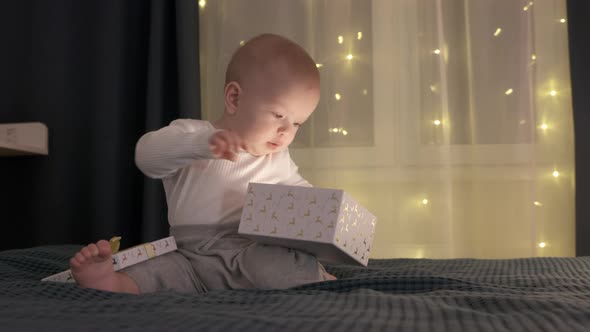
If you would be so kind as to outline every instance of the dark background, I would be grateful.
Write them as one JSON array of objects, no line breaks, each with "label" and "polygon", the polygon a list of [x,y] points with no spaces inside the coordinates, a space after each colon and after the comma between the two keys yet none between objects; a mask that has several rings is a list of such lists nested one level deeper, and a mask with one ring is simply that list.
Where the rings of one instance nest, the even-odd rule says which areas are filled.
[{"label": "dark background", "polygon": [[0,250],[50,244],[84,244],[115,235],[123,235],[123,245],[127,246],[168,235],[165,199],[161,182],[145,178],[134,165],[134,147],[139,137],[147,131],[157,129],[180,117],[199,118],[198,17],[198,1],[176,0],[103,0],[99,1],[59,0],[12,0],[0,2],[1,69],[0,123],[40,121],[49,127],[49,156],[0,158]]},{"label": "dark background", "polygon": [[[146,179],[135,167],[133,158],[135,142],[144,132],[167,125],[171,120],[181,117],[200,118],[198,51],[198,5],[196,0],[104,0],[100,1],[52,0],[10,0],[0,2],[0,32],[2,47],[0,54],[0,123],[39,121],[49,126],[49,156],[0,158],[0,250],[51,244],[84,244],[115,235],[123,236],[123,247],[168,235],[165,199],[160,181]],[[588,44],[590,1],[570,0],[567,4],[575,135],[576,169],[576,255],[590,255],[590,224],[590,171],[590,120],[590,53]]]}]

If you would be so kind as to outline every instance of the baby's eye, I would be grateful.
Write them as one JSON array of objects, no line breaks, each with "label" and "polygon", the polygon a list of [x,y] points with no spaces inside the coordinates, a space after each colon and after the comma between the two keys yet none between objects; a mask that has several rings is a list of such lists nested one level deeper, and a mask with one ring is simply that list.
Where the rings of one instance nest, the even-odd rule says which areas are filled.
[{"label": "baby's eye", "polygon": [[278,119],[282,119],[283,117],[283,115],[273,112],[274,117]]}]

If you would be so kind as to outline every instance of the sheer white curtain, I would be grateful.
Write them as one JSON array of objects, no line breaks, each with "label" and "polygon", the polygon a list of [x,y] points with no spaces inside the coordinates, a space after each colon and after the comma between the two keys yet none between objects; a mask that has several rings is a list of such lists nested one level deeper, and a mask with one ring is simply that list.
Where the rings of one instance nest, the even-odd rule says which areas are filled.
[{"label": "sheer white curtain", "polygon": [[282,34],[305,47],[318,64],[322,79],[322,100],[311,120],[301,129],[291,151],[302,172],[316,187],[343,188],[379,217],[372,257],[448,258],[459,257],[496,258],[574,255],[574,178],[573,131],[570,90],[565,0],[522,1],[518,0],[233,0],[200,1],[200,19],[203,116],[214,120],[223,110],[223,84],[225,67],[233,51],[244,41],[257,34],[267,32]]}]

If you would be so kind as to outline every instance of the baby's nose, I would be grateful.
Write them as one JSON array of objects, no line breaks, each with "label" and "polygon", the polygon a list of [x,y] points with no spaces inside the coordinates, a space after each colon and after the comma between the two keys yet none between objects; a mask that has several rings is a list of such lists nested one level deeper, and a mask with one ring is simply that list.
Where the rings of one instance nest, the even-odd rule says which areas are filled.
[{"label": "baby's nose", "polygon": [[278,129],[280,135],[284,135],[288,133],[292,132],[295,127],[294,125],[290,124],[286,124],[279,127],[279,131]]}]

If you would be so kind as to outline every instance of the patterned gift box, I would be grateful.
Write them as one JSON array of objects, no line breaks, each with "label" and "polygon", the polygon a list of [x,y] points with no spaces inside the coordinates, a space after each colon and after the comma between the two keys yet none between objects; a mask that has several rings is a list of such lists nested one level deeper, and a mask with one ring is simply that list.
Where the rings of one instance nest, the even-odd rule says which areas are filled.
[{"label": "patterned gift box", "polygon": [[375,230],[377,218],[342,190],[257,183],[249,183],[248,190],[239,227],[239,233],[249,237],[258,242],[302,250],[315,255],[320,261],[332,263],[367,265]]}]

